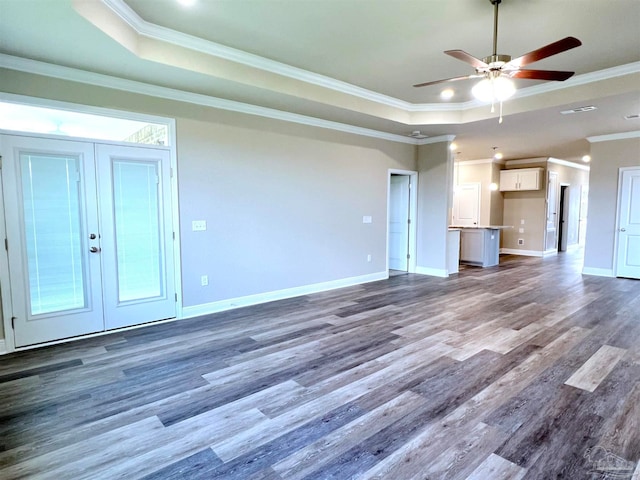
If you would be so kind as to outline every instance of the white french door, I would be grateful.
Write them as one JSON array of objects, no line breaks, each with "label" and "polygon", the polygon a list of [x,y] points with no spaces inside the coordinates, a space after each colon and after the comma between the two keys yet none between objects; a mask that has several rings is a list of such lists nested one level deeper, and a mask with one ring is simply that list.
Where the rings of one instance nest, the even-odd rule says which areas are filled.
[{"label": "white french door", "polygon": [[173,259],[170,215],[169,156],[166,150],[102,145],[86,142],[3,135],[0,139],[3,163],[4,202],[9,250],[9,264],[15,345],[21,347],[175,316]]},{"label": "white french door", "polygon": [[104,273],[103,292],[106,330],[175,317],[175,285],[173,261],[173,231],[171,222],[170,171],[169,151],[165,150],[123,146],[96,145],[99,187],[102,258]]}]

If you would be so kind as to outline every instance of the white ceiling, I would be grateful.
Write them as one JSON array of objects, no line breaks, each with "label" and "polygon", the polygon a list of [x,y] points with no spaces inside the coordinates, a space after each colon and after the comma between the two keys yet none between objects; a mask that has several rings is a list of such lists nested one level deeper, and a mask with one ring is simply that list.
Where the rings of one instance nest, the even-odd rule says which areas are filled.
[{"label": "white ceiling", "polygon": [[[537,63],[530,68],[573,70],[577,75],[566,82],[543,82],[519,81],[519,95],[504,104],[505,121],[499,125],[487,106],[472,102],[469,95],[472,80],[452,84],[457,94],[450,102],[439,99],[443,85],[416,89],[412,84],[473,73],[472,67],[441,53],[449,49],[462,49],[479,58],[491,54],[493,7],[488,0],[199,0],[193,8],[184,8],[175,0],[0,0],[0,52],[5,54],[294,113],[400,135],[419,130],[430,136],[455,133],[461,159],[488,158],[494,146],[499,146],[507,158],[547,156],[576,160],[590,149],[585,137],[640,130],[640,120],[623,120],[625,115],[640,113],[640,0],[503,0],[500,9],[498,51],[515,57],[569,35],[579,38],[584,45]],[[566,116],[558,111],[585,105],[596,105],[596,111]]]}]

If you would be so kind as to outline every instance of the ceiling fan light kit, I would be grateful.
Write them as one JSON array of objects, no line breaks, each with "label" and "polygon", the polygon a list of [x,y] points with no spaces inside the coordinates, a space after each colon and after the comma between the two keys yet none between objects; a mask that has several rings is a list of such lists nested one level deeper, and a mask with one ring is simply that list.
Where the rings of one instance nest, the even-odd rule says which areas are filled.
[{"label": "ceiling fan light kit", "polygon": [[484,78],[473,87],[471,91],[475,98],[483,102],[493,102],[495,101],[502,102],[508,99],[514,95],[516,90],[514,82],[509,78],[501,76],[491,76],[488,78]]},{"label": "ceiling fan light kit", "polygon": [[497,54],[498,18],[498,11],[501,0],[489,0],[494,7],[493,53],[481,60],[462,50],[449,50],[444,53],[470,65],[475,69],[475,74],[417,84],[413,87],[423,87],[441,83],[478,78],[482,78],[471,90],[472,95],[477,99],[483,102],[491,102],[493,112],[495,103],[500,102],[500,124],[502,120],[502,102],[514,95],[516,91],[515,83],[510,79],[515,78],[521,79],[563,81],[571,77],[575,72],[565,71],[522,69],[523,66],[563,52],[581,45],[581,41],[574,37],[567,37],[530,52],[514,59],[509,55]]}]

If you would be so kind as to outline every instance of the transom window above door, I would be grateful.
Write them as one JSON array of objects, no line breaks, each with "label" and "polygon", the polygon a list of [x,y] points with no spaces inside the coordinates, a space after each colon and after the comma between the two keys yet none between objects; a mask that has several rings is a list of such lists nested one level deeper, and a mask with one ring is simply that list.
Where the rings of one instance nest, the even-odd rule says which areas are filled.
[{"label": "transom window above door", "polygon": [[120,118],[112,116],[66,110],[49,107],[29,105],[4,101],[0,101],[0,130],[62,136],[119,142],[165,146],[169,146],[169,129],[167,124],[155,123],[142,120]]}]

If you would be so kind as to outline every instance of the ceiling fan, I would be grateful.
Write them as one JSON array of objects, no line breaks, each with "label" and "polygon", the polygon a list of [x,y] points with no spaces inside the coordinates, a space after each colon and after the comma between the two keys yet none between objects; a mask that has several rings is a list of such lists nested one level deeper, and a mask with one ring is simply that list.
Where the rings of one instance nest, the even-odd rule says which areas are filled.
[{"label": "ceiling fan", "polygon": [[498,16],[498,8],[502,0],[489,0],[494,8],[493,54],[482,59],[477,58],[462,50],[448,50],[444,53],[469,64],[475,68],[476,73],[469,75],[416,84],[414,87],[422,87],[442,83],[477,78],[484,78],[474,88],[472,92],[476,98],[485,101],[501,101],[511,96],[515,91],[515,87],[509,79],[514,78],[537,80],[546,80],[563,81],[571,77],[575,73],[568,71],[542,70],[523,69],[524,66],[582,45],[581,41],[574,37],[567,37],[513,59],[510,55],[497,54]]}]

